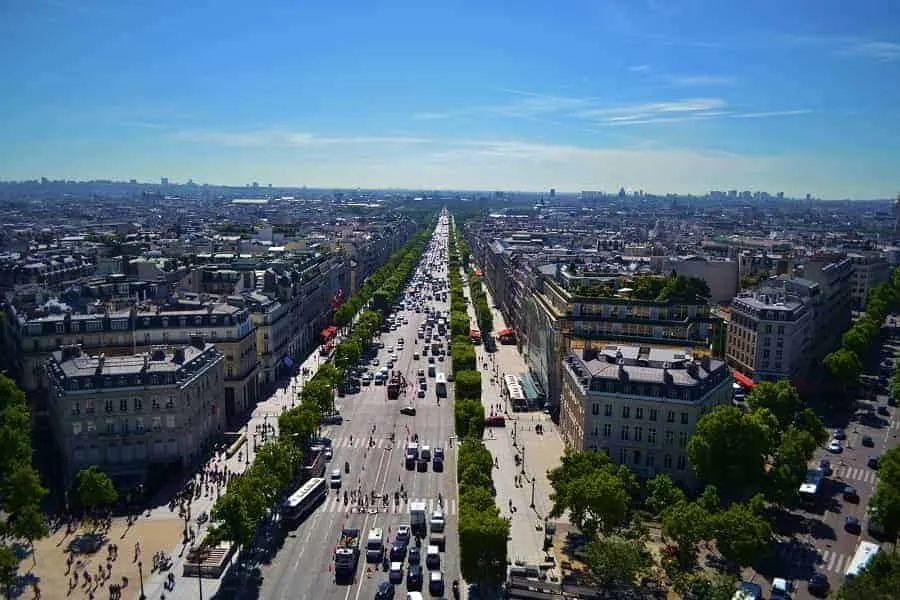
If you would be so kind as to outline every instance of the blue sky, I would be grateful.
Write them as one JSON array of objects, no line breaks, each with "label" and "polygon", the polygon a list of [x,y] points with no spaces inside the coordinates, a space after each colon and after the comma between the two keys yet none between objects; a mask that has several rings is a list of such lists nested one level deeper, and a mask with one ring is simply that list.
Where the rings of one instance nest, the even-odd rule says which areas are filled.
[{"label": "blue sky", "polygon": [[136,178],[243,184],[253,181],[283,185],[541,190],[626,189],[681,193],[734,188],[834,197],[891,197],[900,192],[900,3],[895,0],[734,0],[380,1],[194,1],[6,0],[0,3],[0,68],[5,81],[0,101],[0,178]]}]

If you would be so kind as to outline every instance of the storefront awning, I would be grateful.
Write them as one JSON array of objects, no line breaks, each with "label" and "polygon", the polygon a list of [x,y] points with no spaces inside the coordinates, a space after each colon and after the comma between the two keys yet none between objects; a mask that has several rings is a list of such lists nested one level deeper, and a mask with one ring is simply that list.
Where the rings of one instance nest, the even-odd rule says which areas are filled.
[{"label": "storefront awning", "polygon": [[737,370],[735,368],[733,371],[733,376],[736,381],[743,386],[747,388],[751,388],[755,387],[755,382],[749,377]]},{"label": "storefront awning", "polygon": [[476,329],[472,329],[471,331],[470,329],[470,337],[480,337],[480,331]]},{"label": "storefront awning", "polygon": [[511,328],[507,328],[498,332],[497,336],[501,337],[505,336],[510,335],[514,332]]},{"label": "storefront awning", "polygon": [[336,327],[333,326],[329,326],[322,330],[321,335],[323,338],[328,339],[333,336],[336,332]]}]

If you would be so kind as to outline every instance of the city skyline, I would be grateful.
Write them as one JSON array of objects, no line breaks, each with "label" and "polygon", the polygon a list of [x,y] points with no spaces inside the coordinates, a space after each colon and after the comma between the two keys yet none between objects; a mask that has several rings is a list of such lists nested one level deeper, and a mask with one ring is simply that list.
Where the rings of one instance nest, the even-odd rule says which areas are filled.
[{"label": "city skyline", "polygon": [[264,2],[249,6],[227,1],[215,13],[170,2],[146,5],[46,0],[0,9],[1,59],[12,93],[3,98],[0,125],[7,141],[0,153],[0,178],[185,180],[236,185],[257,181],[283,186],[493,190],[631,190],[702,194],[713,189],[746,189],[830,198],[893,198],[898,189],[900,70],[900,9],[887,1],[860,2],[849,16],[840,2],[753,3],[572,2],[550,8],[535,2],[520,3],[514,12],[476,3],[430,6],[401,2],[375,9],[362,2],[295,8]]}]

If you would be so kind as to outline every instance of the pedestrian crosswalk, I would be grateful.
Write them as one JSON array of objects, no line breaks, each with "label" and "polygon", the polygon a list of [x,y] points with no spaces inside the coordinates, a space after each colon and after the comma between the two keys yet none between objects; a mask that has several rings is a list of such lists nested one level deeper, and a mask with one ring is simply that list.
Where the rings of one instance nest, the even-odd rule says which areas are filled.
[{"label": "pedestrian crosswalk", "polygon": [[[388,508],[385,509],[381,502],[377,503],[378,512],[382,513],[404,515],[408,514],[408,507],[410,502],[425,502],[427,507],[429,514],[439,508],[438,498],[419,498],[417,499],[409,498],[408,502],[401,501],[397,508],[393,503],[393,498],[389,497],[390,502]],[[337,495],[329,495],[323,503],[321,510],[328,513],[347,512],[355,512],[355,507],[351,504],[344,505],[343,494]],[[443,501],[443,508],[444,514],[448,516],[455,515],[458,507],[457,500],[444,498]],[[367,512],[369,508],[363,508],[362,511]]]},{"label": "pedestrian crosswalk", "polygon": [[841,480],[849,480],[874,484],[877,478],[877,472],[870,468],[866,467],[860,467],[840,466],[834,469],[834,478]]},{"label": "pedestrian crosswalk", "polygon": [[843,575],[852,559],[851,555],[825,549],[820,552],[815,548],[798,543],[781,543],[776,546],[776,552],[781,559],[788,564],[806,567],[813,567],[817,570]]},{"label": "pedestrian crosswalk", "polygon": [[[364,449],[368,448],[368,436],[361,437],[353,436],[351,440],[350,436],[333,437],[329,436],[332,440],[332,448],[335,450],[344,448],[359,449]],[[379,437],[374,439],[374,447],[382,449],[395,448],[404,444],[405,438],[398,438],[393,442],[389,439],[385,437]],[[420,445],[426,445],[434,447],[442,447],[446,452],[451,449],[449,444],[449,440],[444,439],[439,442],[430,442],[427,440],[420,440]]]}]

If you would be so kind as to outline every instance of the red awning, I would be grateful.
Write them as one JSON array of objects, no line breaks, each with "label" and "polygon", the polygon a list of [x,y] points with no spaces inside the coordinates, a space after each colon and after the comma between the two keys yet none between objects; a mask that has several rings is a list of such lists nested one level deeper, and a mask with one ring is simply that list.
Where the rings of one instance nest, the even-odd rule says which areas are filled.
[{"label": "red awning", "polygon": [[497,335],[501,337],[505,336],[510,335],[513,333],[513,329],[509,328],[507,328],[500,331],[499,331]]},{"label": "red awning", "polygon": [[471,331],[470,329],[470,337],[479,337],[480,335],[480,331],[476,329],[472,329]]},{"label": "red awning", "polygon": [[483,274],[482,270],[476,267],[473,271],[474,271],[475,276],[481,277]]},{"label": "red awning", "polygon": [[336,332],[336,327],[332,326],[329,326],[322,330],[321,335],[322,337],[327,339],[334,335]]},{"label": "red awning", "polygon": [[736,382],[747,388],[751,388],[755,387],[755,382],[749,377],[745,375],[736,369],[733,369],[733,376]]}]

